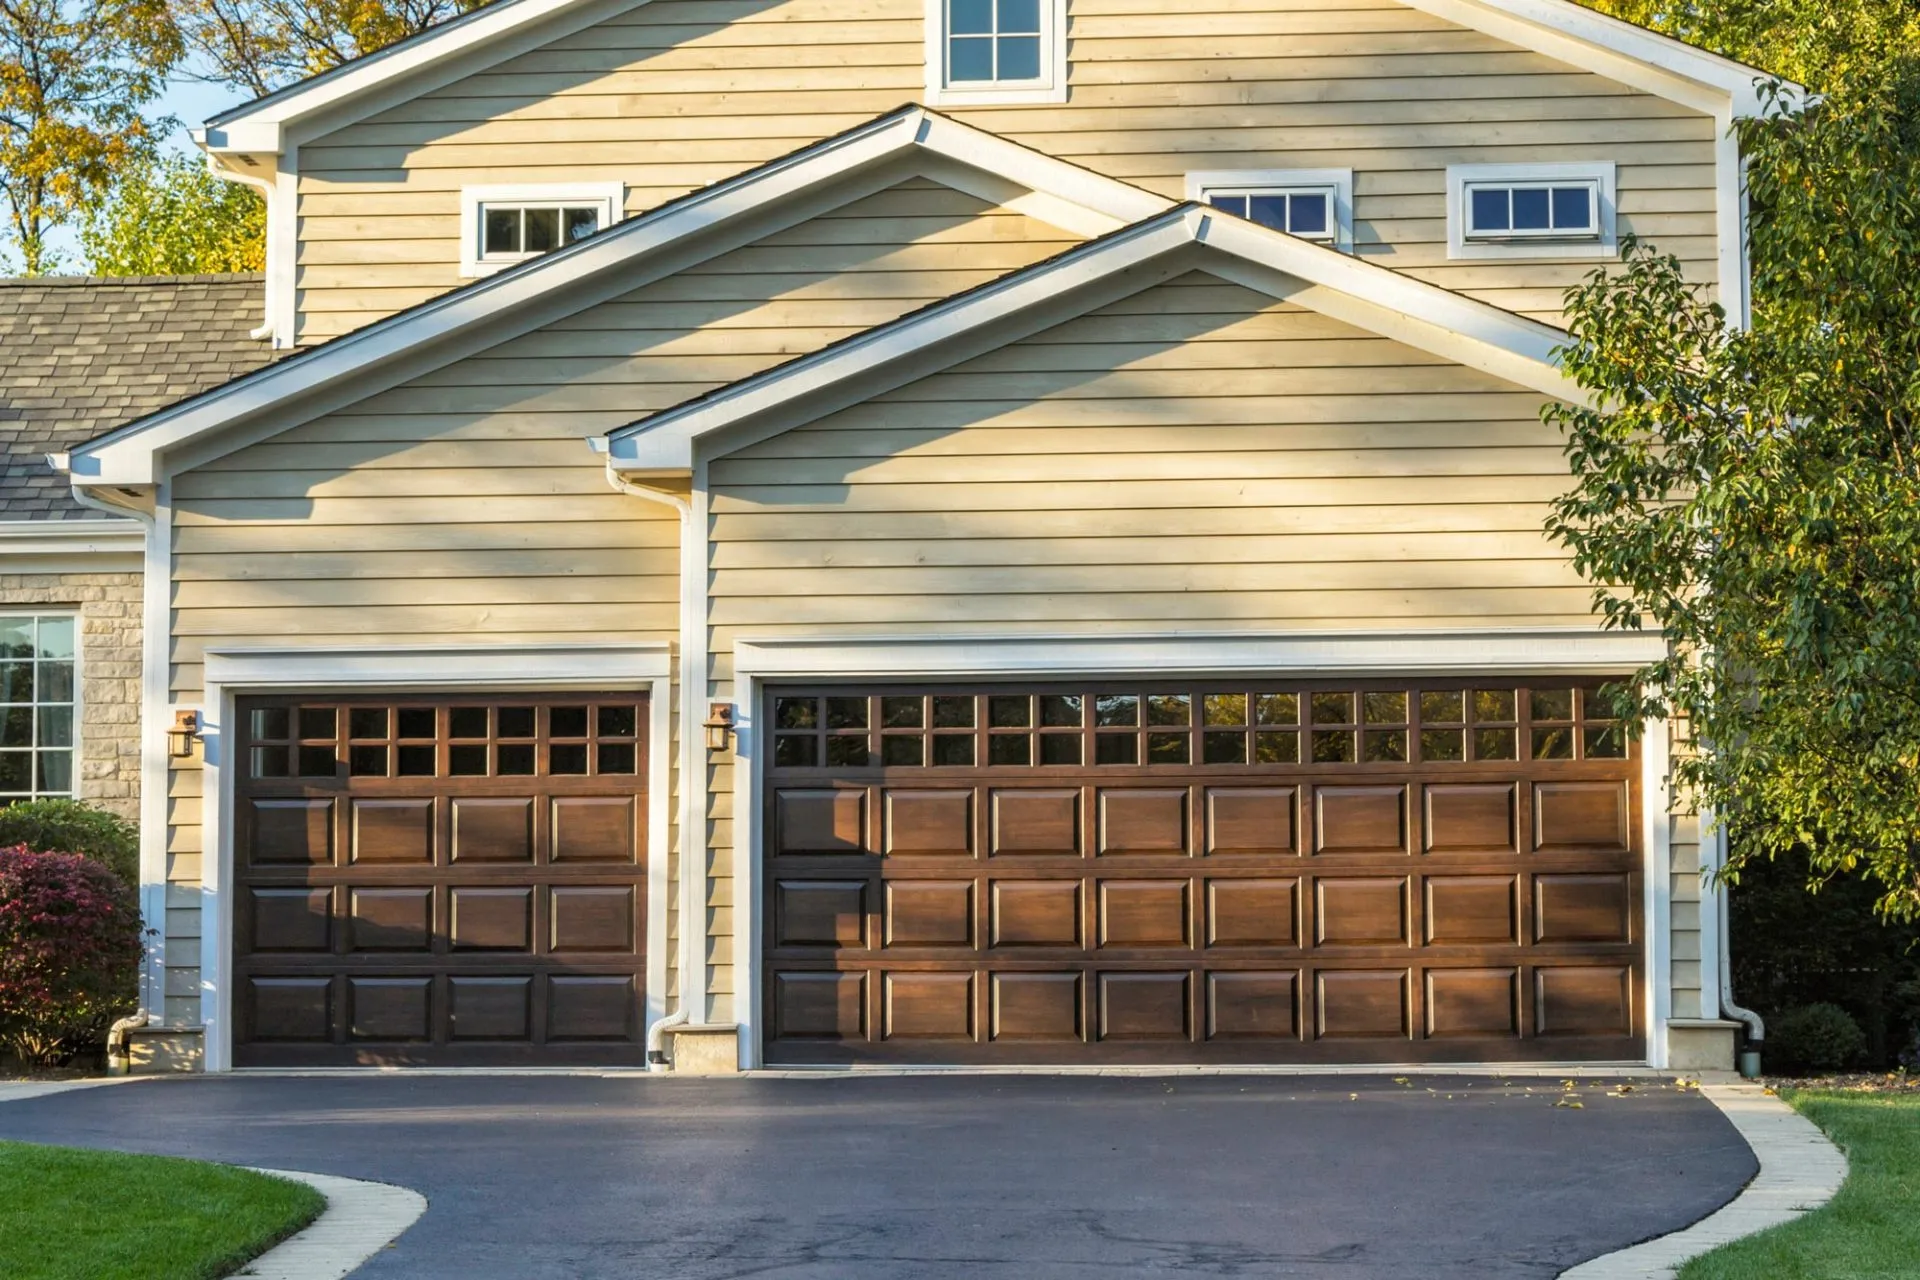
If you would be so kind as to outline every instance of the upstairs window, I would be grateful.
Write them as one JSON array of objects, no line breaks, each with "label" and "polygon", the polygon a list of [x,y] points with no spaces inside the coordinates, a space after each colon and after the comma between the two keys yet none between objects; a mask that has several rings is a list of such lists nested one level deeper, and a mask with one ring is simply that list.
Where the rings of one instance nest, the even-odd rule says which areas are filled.
[{"label": "upstairs window", "polygon": [[1581,164],[1457,166],[1448,169],[1449,248],[1451,257],[1564,257],[1597,258],[1611,256],[1615,247],[1614,202],[1614,169],[1610,163]]},{"label": "upstairs window", "polygon": [[463,188],[462,195],[462,275],[483,276],[581,240],[617,222],[624,200],[624,188],[619,182],[570,185],[519,185]]},{"label": "upstairs window", "polygon": [[1292,170],[1284,171],[1213,171],[1188,174],[1188,198],[1304,239],[1343,249],[1351,249],[1351,170]]},{"label": "upstairs window", "polygon": [[1060,102],[1066,98],[1065,30],[1065,0],[927,0],[928,103],[974,104]]}]

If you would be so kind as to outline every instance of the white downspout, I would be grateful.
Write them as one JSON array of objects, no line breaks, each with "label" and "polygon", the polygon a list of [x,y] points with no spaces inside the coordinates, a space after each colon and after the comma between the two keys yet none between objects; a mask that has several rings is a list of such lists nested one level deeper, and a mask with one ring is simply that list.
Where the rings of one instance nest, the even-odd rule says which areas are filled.
[{"label": "white downspout", "polygon": [[[669,1029],[690,1024],[695,1003],[688,985],[704,979],[704,934],[703,879],[699,860],[692,851],[696,819],[692,811],[694,768],[703,767],[694,752],[702,737],[697,719],[698,697],[686,685],[687,656],[705,642],[686,608],[690,586],[683,572],[679,586],[680,654],[678,687],[681,707],[677,812],[680,850],[680,1007],[648,1027],[646,1042],[649,1071],[668,1070],[664,1041]],[[618,492],[671,507],[677,514],[682,553],[694,538],[692,502],[672,494],[635,485],[620,475],[609,460],[604,470],[608,484]]]},{"label": "white downspout", "polygon": [[1714,885],[1714,908],[1717,913],[1718,936],[1719,1001],[1721,1016],[1734,1019],[1744,1024],[1747,1030],[1748,1048],[1740,1053],[1738,1063],[1741,1075],[1748,1078],[1758,1077],[1761,1069],[1761,1054],[1765,1037],[1765,1022],[1758,1013],[1740,1005],[1735,1001],[1731,982],[1730,909],[1727,888],[1720,876],[1727,859],[1728,833],[1723,825],[1716,824],[1703,842],[1703,850],[1711,849],[1710,871]]}]

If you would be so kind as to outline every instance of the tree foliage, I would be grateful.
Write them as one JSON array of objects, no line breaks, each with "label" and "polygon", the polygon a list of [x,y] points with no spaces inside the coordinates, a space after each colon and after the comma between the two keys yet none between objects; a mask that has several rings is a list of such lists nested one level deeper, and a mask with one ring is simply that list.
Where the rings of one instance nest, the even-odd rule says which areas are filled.
[{"label": "tree foliage", "polygon": [[173,13],[201,78],[258,95],[369,54],[477,7],[486,0],[174,0]]},{"label": "tree foliage", "polygon": [[135,893],[101,864],[70,853],[39,853],[18,847],[0,849],[0,1050],[31,1066],[52,1066],[100,1037],[112,1019],[135,1004],[134,986],[143,949],[142,926]]},{"label": "tree foliage", "polygon": [[110,811],[78,800],[52,797],[17,801],[0,809],[0,848],[23,847],[32,852],[72,853],[104,863],[128,886],[139,885],[139,836],[134,824]]},{"label": "tree foliage", "polygon": [[261,270],[264,264],[265,203],[253,188],[215,176],[198,156],[154,157],[134,164],[118,176],[111,189],[84,212],[79,239],[89,273],[106,276],[223,273]]},{"label": "tree foliage", "polygon": [[1678,785],[1726,819],[1734,835],[1728,878],[1758,859],[1805,855],[1813,880],[1860,869],[1879,885],[1878,909],[1891,918],[1920,919],[1920,438],[1920,47],[1882,45],[1886,25],[1865,28],[1852,44],[1814,23],[1850,52],[1844,74],[1809,75],[1827,94],[1804,112],[1778,110],[1739,126],[1749,169],[1754,299],[1751,329],[1739,331],[1653,246],[1628,244],[1623,269],[1594,276],[1569,295],[1568,369],[1593,398],[1588,406],[1556,405],[1546,415],[1564,430],[1576,486],[1555,504],[1548,530],[1570,548],[1610,626],[1662,629],[1673,652],[1640,674],[1642,711],[1676,716],[1689,725],[1696,747],[1676,764]]},{"label": "tree foliage", "polygon": [[19,269],[34,276],[55,267],[46,234],[106,186],[115,172],[151,148],[155,129],[166,123],[145,121],[140,110],[160,93],[181,49],[163,0],[0,0],[0,195],[7,207],[9,236]]}]

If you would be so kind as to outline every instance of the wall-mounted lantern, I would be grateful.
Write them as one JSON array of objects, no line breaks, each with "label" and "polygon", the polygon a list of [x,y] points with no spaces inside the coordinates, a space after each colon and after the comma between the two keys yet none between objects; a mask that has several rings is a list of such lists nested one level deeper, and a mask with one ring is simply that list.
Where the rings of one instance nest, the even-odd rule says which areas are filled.
[{"label": "wall-mounted lantern", "polygon": [[186,758],[192,755],[194,742],[201,734],[200,714],[194,710],[180,710],[175,713],[173,725],[167,730],[169,755],[174,758]]},{"label": "wall-mounted lantern", "polygon": [[721,752],[728,749],[734,726],[734,707],[728,703],[710,703],[710,716],[704,723],[707,750],[711,752]]}]

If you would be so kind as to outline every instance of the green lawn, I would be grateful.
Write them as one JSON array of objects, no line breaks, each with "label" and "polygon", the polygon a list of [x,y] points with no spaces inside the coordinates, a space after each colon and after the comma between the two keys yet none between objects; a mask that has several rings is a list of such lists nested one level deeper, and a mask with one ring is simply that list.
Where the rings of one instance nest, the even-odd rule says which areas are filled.
[{"label": "green lawn", "polygon": [[1679,1280],[1911,1280],[1920,1273],[1920,1096],[1850,1092],[1785,1092],[1785,1099],[1820,1126],[1847,1153],[1850,1174],[1836,1198],[1823,1208],[1793,1222],[1719,1249],[1686,1265]]},{"label": "green lawn", "polygon": [[325,1203],[310,1187],[230,1167],[177,1159],[0,1142],[0,1277],[13,1280],[205,1280],[223,1276],[315,1219]]}]

